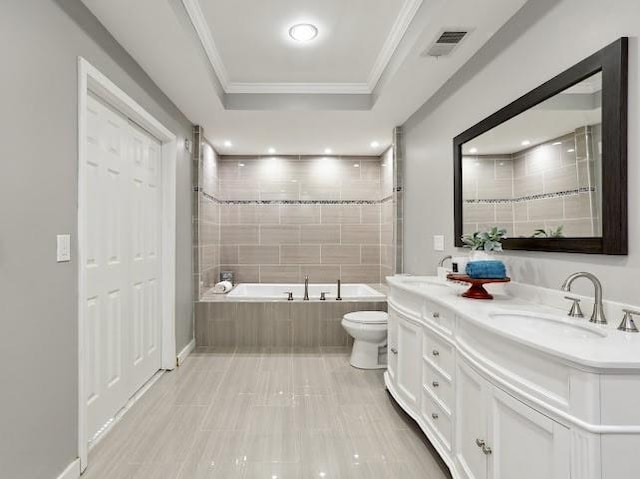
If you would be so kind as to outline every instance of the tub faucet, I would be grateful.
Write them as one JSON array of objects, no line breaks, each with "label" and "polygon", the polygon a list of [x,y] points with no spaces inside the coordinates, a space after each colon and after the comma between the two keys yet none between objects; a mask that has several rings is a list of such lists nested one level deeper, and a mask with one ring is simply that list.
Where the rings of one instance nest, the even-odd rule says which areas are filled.
[{"label": "tub faucet", "polygon": [[603,306],[602,293],[602,284],[594,274],[587,272],[578,272],[570,275],[563,283],[561,289],[567,292],[571,291],[571,283],[578,278],[584,277],[590,280],[594,286],[595,292],[595,299],[593,311],[589,321],[598,324],[607,324],[607,321]]},{"label": "tub faucet", "polygon": [[341,293],[341,281],[339,278],[337,281],[337,293],[336,300],[340,301],[342,300]]},{"label": "tub faucet", "polygon": [[309,290],[308,292],[309,276],[307,275],[305,276],[304,287],[304,295],[303,300],[308,301],[309,299]]}]

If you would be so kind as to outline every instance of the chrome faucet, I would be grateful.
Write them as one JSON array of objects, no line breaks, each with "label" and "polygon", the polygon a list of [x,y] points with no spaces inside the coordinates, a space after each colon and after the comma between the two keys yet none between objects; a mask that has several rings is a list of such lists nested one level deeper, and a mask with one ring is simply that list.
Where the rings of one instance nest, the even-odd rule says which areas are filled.
[{"label": "chrome faucet", "polygon": [[438,267],[444,267],[444,264],[446,260],[452,260],[452,256],[451,255],[447,255],[440,260],[438,264]]},{"label": "chrome faucet", "polygon": [[305,276],[304,287],[304,295],[303,300],[308,301],[309,299],[309,292],[308,288],[309,282],[309,275]]},{"label": "chrome faucet", "polygon": [[590,280],[594,286],[595,292],[595,299],[593,311],[589,321],[598,324],[607,324],[607,321],[603,306],[602,293],[602,284],[594,274],[587,272],[578,272],[570,275],[563,283],[561,289],[567,292],[571,291],[571,285],[575,279],[583,277]]}]

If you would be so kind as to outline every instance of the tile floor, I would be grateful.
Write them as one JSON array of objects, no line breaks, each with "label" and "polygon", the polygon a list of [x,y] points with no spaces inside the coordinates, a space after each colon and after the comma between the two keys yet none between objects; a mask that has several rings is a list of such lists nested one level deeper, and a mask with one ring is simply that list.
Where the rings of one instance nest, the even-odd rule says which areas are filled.
[{"label": "tile floor", "polygon": [[437,479],[450,477],[447,469],[410,419],[400,410],[386,393],[381,371],[363,371],[352,368],[348,362],[348,350],[341,348],[326,348],[310,350],[209,349],[195,351],[180,368],[165,374],[157,382],[90,453],[89,467],[82,478],[207,479],[367,478]]}]

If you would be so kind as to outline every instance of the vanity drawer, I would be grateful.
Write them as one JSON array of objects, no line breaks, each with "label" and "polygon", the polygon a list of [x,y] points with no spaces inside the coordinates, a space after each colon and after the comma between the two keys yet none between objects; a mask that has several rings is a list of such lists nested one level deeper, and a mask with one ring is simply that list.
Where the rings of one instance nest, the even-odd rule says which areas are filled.
[{"label": "vanity drawer", "polygon": [[426,389],[423,389],[422,411],[422,417],[437,434],[437,438],[446,449],[450,451],[452,442],[452,423],[450,414],[443,410]]},{"label": "vanity drawer", "polygon": [[451,380],[443,375],[432,366],[429,362],[425,361],[423,369],[423,387],[441,402],[444,407],[450,414],[453,409],[454,403],[453,387]]},{"label": "vanity drawer", "polygon": [[437,304],[430,301],[426,301],[423,313],[424,318],[439,327],[448,334],[452,334],[454,327],[454,314],[445,308]]},{"label": "vanity drawer", "polygon": [[454,363],[454,353],[453,346],[429,328],[423,327],[423,356],[425,360],[438,368],[451,379],[453,377]]}]

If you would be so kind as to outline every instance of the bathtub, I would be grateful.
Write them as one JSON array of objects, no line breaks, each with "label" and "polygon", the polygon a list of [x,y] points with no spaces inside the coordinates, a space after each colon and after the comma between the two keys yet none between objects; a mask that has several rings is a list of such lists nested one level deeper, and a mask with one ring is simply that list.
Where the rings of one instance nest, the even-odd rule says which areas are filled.
[{"label": "bathtub", "polygon": [[[287,292],[293,292],[294,300],[301,300],[304,295],[304,284],[297,283],[293,284],[281,283],[276,284],[262,283],[240,283],[230,292],[225,296],[231,300],[236,299],[239,301],[252,301],[287,300]],[[365,284],[341,284],[341,296],[344,301],[382,301],[386,300],[386,295]],[[309,300],[319,300],[321,292],[326,292],[326,301],[336,301],[337,288],[337,284],[309,284]]]}]

